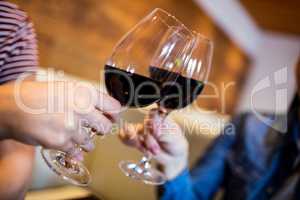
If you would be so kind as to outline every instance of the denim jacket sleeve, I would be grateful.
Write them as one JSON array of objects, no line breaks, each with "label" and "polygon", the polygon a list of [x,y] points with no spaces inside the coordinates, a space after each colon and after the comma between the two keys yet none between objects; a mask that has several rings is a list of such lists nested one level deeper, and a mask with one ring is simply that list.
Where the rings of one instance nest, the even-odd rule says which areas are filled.
[{"label": "denim jacket sleeve", "polygon": [[235,131],[237,128],[236,123],[239,123],[239,117],[238,117],[232,121],[232,123],[227,124],[221,135],[216,138],[207,150],[203,157],[197,162],[194,168],[190,171],[187,169],[174,179],[168,182],[159,188],[159,194],[160,200],[205,200],[212,199],[221,186],[222,185],[225,173],[226,161],[227,155],[230,150],[235,140]]}]

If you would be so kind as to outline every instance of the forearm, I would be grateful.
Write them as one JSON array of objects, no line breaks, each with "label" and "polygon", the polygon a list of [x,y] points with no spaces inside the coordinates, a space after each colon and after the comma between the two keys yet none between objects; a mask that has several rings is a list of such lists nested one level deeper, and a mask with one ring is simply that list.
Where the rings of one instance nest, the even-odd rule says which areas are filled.
[{"label": "forearm", "polygon": [[[8,132],[6,124],[7,118],[8,116],[5,117],[4,115],[5,115],[4,107],[6,106],[5,103],[1,103],[0,106],[0,143],[3,139],[4,140],[8,138]],[[1,85],[0,88],[0,101],[5,101],[3,97],[3,93],[1,96]]]},{"label": "forearm", "polygon": [[6,84],[4,85],[0,85],[0,128],[0,141],[10,138],[9,135],[10,132],[9,127],[9,122],[11,122],[16,119],[11,119],[11,116],[12,112],[10,112],[12,104],[13,99],[12,98],[12,84]]},{"label": "forearm", "polygon": [[34,148],[30,146],[22,144],[12,140],[6,140],[1,142],[0,143],[0,193],[1,199],[8,200],[12,199],[13,200],[19,199],[23,199],[31,180],[34,157]]}]

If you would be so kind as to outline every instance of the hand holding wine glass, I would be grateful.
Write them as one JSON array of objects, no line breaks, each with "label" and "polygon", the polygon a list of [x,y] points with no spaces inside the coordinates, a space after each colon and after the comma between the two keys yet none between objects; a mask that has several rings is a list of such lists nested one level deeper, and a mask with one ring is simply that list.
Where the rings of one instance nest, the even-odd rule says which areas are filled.
[{"label": "hand holding wine glass", "polygon": [[[63,102],[60,105],[64,106],[60,113],[46,113],[37,115],[33,115],[25,112],[16,112],[20,114],[14,117],[21,117],[23,123],[19,123],[17,132],[25,132],[27,141],[29,143],[42,145],[41,153],[46,163],[52,171],[62,178],[73,184],[81,186],[86,186],[90,183],[91,179],[89,172],[82,162],[82,151],[90,151],[93,145],[92,140],[93,136],[99,134],[104,135],[110,133],[113,123],[117,122],[121,106],[118,101],[109,96],[90,87],[70,87],[67,94],[73,94],[72,98],[73,102],[70,102],[70,98],[66,98],[66,94],[58,92],[66,90],[56,90],[57,94]],[[48,95],[51,94],[48,90],[48,83],[24,83],[23,87],[25,92],[23,96],[27,97],[24,100],[30,103],[32,107],[39,107],[47,105]],[[65,117],[71,115],[67,122]],[[32,95],[33,90],[37,95]],[[72,83],[68,81],[68,86]]]},{"label": "hand holding wine glass", "polygon": [[142,153],[149,152],[152,154],[154,159],[162,166],[163,173],[168,180],[175,178],[179,174],[187,167],[188,155],[188,143],[180,127],[170,118],[165,118],[160,115],[157,109],[153,109],[145,119],[145,124],[126,124],[120,132],[119,136],[122,142],[127,145],[139,149]]}]

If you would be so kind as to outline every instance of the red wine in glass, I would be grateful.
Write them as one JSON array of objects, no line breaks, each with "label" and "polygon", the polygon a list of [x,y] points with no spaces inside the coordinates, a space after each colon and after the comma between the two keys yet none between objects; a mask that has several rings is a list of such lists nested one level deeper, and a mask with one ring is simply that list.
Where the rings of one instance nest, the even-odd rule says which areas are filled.
[{"label": "red wine in glass", "polygon": [[[122,106],[136,108],[148,106],[154,103],[157,103],[164,108],[172,110],[183,108],[192,103],[202,91],[204,87],[204,83],[191,78],[187,78],[175,72],[171,72],[155,67],[149,67],[150,73],[150,78],[137,74],[125,71],[119,68],[106,65],[105,68],[105,84],[109,94],[120,102]],[[168,76],[168,81],[164,80],[166,76]]]}]

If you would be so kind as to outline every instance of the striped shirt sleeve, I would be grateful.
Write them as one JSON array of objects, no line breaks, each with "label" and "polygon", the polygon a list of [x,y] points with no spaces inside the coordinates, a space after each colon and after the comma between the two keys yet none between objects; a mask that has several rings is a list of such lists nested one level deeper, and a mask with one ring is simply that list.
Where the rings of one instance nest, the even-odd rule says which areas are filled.
[{"label": "striped shirt sleeve", "polygon": [[17,79],[20,75],[26,72],[33,73],[36,71],[38,64],[38,54],[36,36],[35,31],[32,24],[29,20],[25,12],[19,10],[17,6],[13,4],[4,1],[0,1],[0,84]]}]

